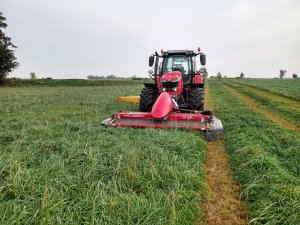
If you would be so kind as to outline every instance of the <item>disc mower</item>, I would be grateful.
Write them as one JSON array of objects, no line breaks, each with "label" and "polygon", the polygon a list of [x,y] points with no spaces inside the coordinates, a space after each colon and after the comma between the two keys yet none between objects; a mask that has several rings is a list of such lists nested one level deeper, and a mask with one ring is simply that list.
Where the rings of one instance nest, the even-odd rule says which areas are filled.
[{"label": "disc mower", "polygon": [[[198,52],[187,50],[173,50],[165,51],[161,50],[161,54],[156,53],[149,57],[149,65],[151,68],[154,64],[154,72],[149,69],[149,75],[151,75],[154,81],[153,83],[145,83],[140,95],[139,102],[139,106],[140,112],[135,112],[125,111],[116,113],[101,122],[105,126],[133,127],[146,128],[184,128],[205,131],[207,140],[211,141],[223,138],[223,127],[220,119],[214,117],[211,110],[204,110],[204,69],[196,70],[196,61],[198,54],[200,57],[200,62],[203,67],[206,63],[206,56],[198,47]],[[131,102],[130,97],[123,100]],[[133,97],[134,101],[138,98]]]}]

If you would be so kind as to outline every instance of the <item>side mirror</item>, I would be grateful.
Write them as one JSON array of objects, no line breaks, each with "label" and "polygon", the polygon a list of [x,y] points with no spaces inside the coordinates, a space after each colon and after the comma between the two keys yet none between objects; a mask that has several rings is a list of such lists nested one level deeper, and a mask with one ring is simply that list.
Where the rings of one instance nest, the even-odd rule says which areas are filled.
[{"label": "side mirror", "polygon": [[206,63],[206,55],[205,54],[201,54],[200,57],[200,61],[202,66],[203,64],[203,67]]},{"label": "side mirror", "polygon": [[149,67],[152,67],[154,63],[154,57],[152,54],[149,58]]}]

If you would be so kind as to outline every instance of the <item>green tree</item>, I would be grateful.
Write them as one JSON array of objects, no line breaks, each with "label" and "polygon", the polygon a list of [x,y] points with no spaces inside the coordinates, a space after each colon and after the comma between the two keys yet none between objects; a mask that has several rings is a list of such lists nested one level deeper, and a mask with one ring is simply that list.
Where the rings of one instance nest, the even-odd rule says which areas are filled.
[{"label": "green tree", "polygon": [[199,72],[203,74],[204,79],[205,81],[208,77],[208,72],[206,68],[204,67],[202,67]]},{"label": "green tree", "polygon": [[87,79],[95,79],[95,76],[91,75],[89,75],[88,74]]},{"label": "green tree", "polygon": [[5,81],[6,78],[9,73],[13,71],[13,69],[17,68],[19,64],[16,60],[18,60],[17,59],[14,54],[14,48],[18,48],[11,42],[11,38],[6,36],[3,30],[7,27],[6,19],[3,15],[1,11],[0,13],[0,85],[4,85]]},{"label": "green tree", "polygon": [[106,79],[116,79],[117,77],[116,76],[112,74],[113,75],[110,75],[106,76]]},{"label": "green tree", "polygon": [[240,75],[240,79],[241,77],[243,80],[244,76],[244,74],[243,71]]},{"label": "green tree", "polygon": [[222,79],[222,75],[221,72],[218,72],[216,77],[218,78],[216,79]]},{"label": "green tree", "polygon": [[297,79],[298,77],[298,75],[296,74],[294,74],[292,75],[294,79]]},{"label": "green tree", "polygon": [[31,80],[32,79],[36,79],[37,77],[35,72],[31,72],[30,75]]},{"label": "green tree", "polygon": [[282,68],[279,72],[281,73],[279,75],[280,79],[284,79],[283,78],[286,74],[287,71],[286,70],[282,70]]}]

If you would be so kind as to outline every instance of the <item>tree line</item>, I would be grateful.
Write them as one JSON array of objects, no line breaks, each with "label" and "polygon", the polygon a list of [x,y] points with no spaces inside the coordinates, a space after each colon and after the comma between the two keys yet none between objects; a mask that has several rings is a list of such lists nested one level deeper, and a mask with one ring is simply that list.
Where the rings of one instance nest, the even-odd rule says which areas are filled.
[{"label": "tree line", "polygon": [[[215,79],[213,78],[219,79],[228,78],[225,76],[223,76],[221,72],[218,72],[216,76],[212,76],[209,78]],[[279,72],[279,78],[281,79],[285,78],[283,77],[286,76],[287,71],[282,69]],[[241,79],[245,78],[245,74],[242,72],[239,77],[235,77],[235,78],[239,78]],[[293,75],[292,73],[292,78],[297,79],[298,77],[298,75],[294,73]]]},{"label": "tree line", "polygon": [[14,54],[14,49],[18,47],[17,46],[13,44],[10,37],[6,36],[3,30],[7,27],[6,19],[3,15],[1,11],[0,14],[0,86],[5,84],[6,78],[10,72],[17,68],[19,64],[15,55]]}]

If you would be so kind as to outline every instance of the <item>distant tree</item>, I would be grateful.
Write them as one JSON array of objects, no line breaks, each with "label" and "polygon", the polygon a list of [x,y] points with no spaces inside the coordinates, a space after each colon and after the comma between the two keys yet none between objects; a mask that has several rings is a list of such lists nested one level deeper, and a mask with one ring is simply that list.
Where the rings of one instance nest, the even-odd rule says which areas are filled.
[{"label": "distant tree", "polygon": [[286,74],[287,71],[286,70],[282,70],[282,68],[279,72],[281,73],[279,75],[280,79],[284,79],[283,78]]},{"label": "distant tree", "polygon": [[105,77],[108,79],[114,79],[118,78],[114,75],[109,75]]},{"label": "distant tree", "polygon": [[96,74],[95,79],[105,79],[105,77],[103,76],[97,76]]},{"label": "distant tree", "polygon": [[240,78],[243,79],[244,77],[244,75],[243,71],[240,75]]},{"label": "distant tree", "polygon": [[293,74],[292,76],[295,80],[296,78],[297,80],[298,76],[297,74]]},{"label": "distant tree", "polygon": [[203,66],[200,70],[200,73],[202,73],[205,81],[206,78],[208,78],[208,72],[206,68],[204,67]]},{"label": "distant tree", "polygon": [[87,79],[105,79],[105,77],[104,76],[100,76],[96,75],[95,76],[93,75],[89,75],[88,74]]},{"label": "distant tree", "polygon": [[222,75],[221,72],[218,72],[216,77],[218,78],[216,79],[222,79]]},{"label": "distant tree", "polygon": [[88,75],[87,78],[88,79],[94,79],[96,78],[92,75]]},{"label": "distant tree", "polygon": [[30,79],[36,79],[37,77],[35,72],[31,72],[30,75]]},{"label": "distant tree", "polygon": [[13,69],[17,68],[19,64],[16,60],[18,59],[15,57],[13,48],[18,48],[11,42],[11,38],[6,36],[4,32],[3,31],[7,26],[6,21],[5,23],[6,19],[3,15],[1,11],[0,14],[0,85],[4,85],[5,80],[8,74],[13,71]]}]

